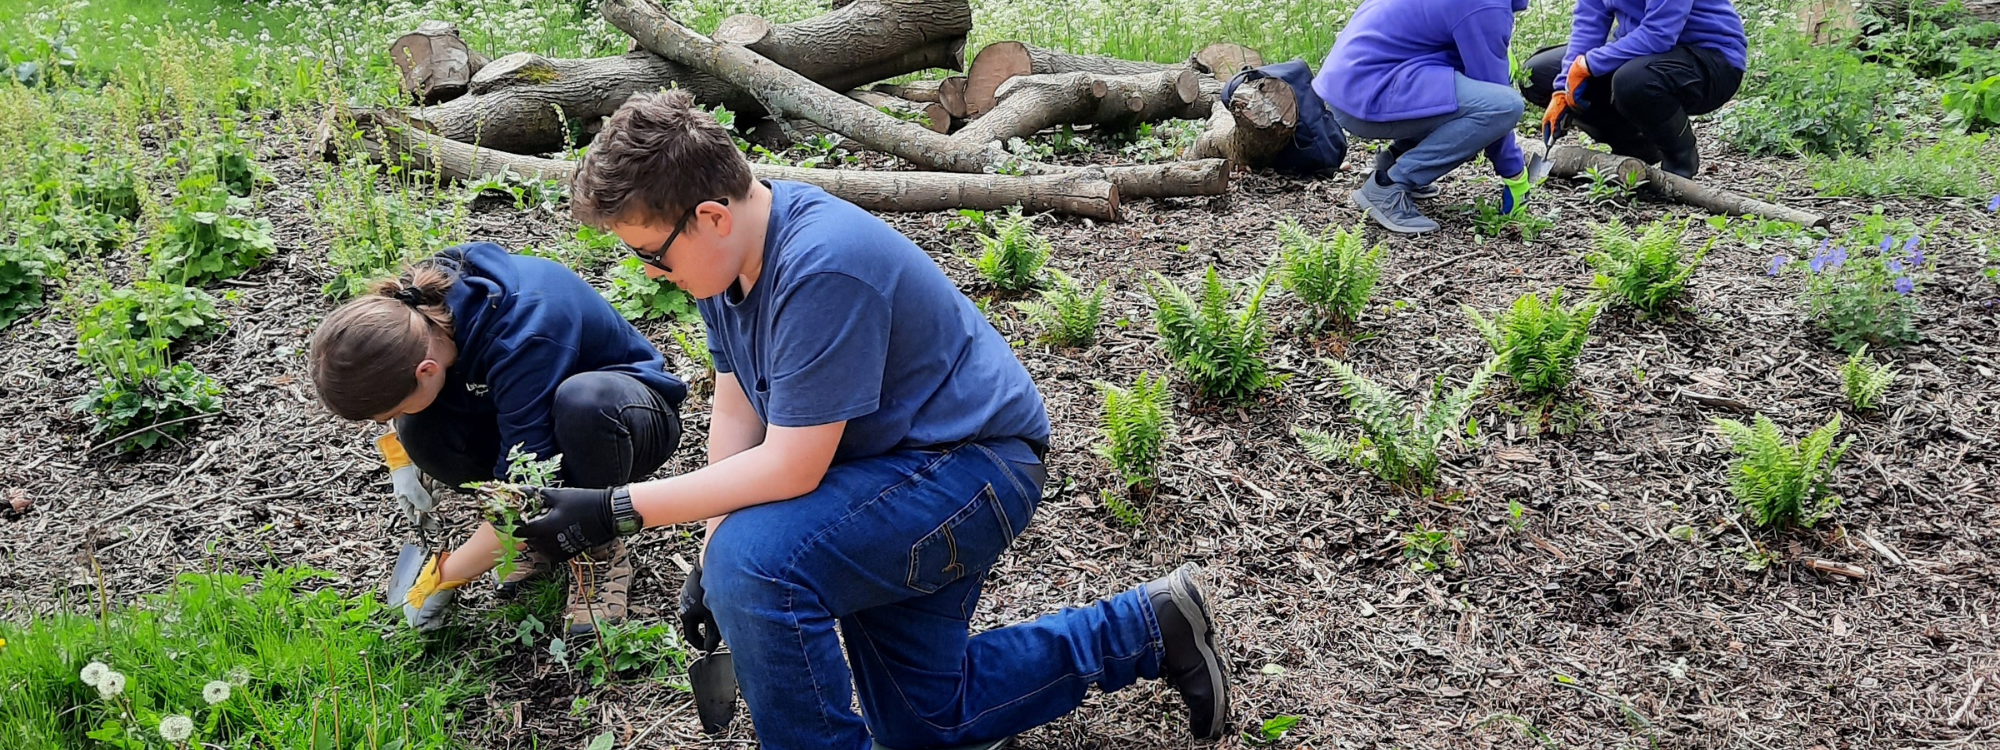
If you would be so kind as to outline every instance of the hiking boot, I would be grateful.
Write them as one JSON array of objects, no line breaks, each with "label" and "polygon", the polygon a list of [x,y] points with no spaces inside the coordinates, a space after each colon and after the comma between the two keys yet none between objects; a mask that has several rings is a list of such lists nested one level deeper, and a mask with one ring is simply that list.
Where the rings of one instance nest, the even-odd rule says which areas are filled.
[{"label": "hiking boot", "polygon": [[1350,200],[1356,206],[1363,209],[1379,224],[1389,231],[1406,234],[1417,234],[1438,230],[1439,224],[1421,213],[1415,206],[1409,188],[1398,183],[1383,186],[1378,179],[1371,177],[1359,188],[1350,193]]},{"label": "hiking boot", "polygon": [[[1373,172],[1387,173],[1393,166],[1397,157],[1390,147],[1385,146],[1375,151],[1373,166]],[[1435,198],[1441,193],[1441,189],[1434,184],[1412,187],[1408,189],[1411,197],[1417,200],[1427,200]]]},{"label": "hiking boot", "polygon": [[571,577],[567,610],[568,638],[572,640],[596,637],[599,625],[615,625],[623,622],[627,613],[628,594],[634,571],[622,540],[614,540],[575,557],[571,562]]},{"label": "hiking boot", "polygon": [[510,598],[518,594],[528,582],[549,575],[554,568],[548,557],[530,548],[521,550],[517,557],[515,568],[508,576],[497,583],[496,592],[500,597]]},{"label": "hiking boot", "polygon": [[1188,707],[1191,731],[1196,739],[1219,739],[1228,731],[1228,676],[1226,666],[1216,644],[1214,621],[1196,578],[1199,567],[1189,562],[1168,576],[1142,585],[1142,589],[1154,610],[1162,642],[1161,676],[1179,692]]}]

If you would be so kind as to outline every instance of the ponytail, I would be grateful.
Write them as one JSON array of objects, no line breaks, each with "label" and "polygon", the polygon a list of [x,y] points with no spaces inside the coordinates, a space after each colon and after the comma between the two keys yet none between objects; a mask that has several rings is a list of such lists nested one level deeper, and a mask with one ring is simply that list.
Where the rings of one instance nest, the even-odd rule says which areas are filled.
[{"label": "ponytail", "polygon": [[375,282],[370,293],[342,305],[319,326],[312,339],[308,366],[321,402],[333,413],[348,419],[371,419],[392,410],[416,389],[415,368],[427,357],[433,335],[453,336],[454,327],[446,296],[458,279],[455,272],[435,262],[425,261],[410,267],[400,276]]}]

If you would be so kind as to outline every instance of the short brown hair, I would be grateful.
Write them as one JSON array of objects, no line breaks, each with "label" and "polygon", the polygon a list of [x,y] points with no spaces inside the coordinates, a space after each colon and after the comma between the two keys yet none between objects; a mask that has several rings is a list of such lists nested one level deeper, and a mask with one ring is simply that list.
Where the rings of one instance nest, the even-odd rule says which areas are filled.
[{"label": "short brown hair", "polygon": [[581,223],[602,229],[617,223],[638,223],[662,226],[681,221],[686,212],[703,201],[748,195],[753,177],[748,163],[736,146],[733,137],[711,115],[695,107],[692,95],[679,89],[632,95],[608,120],[571,177],[572,215]]},{"label": "short brown hair", "polygon": [[453,333],[453,319],[445,297],[457,280],[456,274],[432,262],[423,262],[408,269],[401,277],[377,282],[368,294],[342,305],[317,328],[310,344],[309,369],[320,399],[334,413],[346,419],[371,419],[393,409],[418,388],[414,368],[426,358],[433,330],[449,338]]}]

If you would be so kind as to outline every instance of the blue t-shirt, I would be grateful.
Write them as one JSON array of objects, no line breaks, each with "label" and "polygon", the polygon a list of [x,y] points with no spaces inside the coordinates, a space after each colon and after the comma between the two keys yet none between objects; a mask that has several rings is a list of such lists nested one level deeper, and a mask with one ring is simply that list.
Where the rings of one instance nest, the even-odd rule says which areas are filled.
[{"label": "blue t-shirt", "polygon": [[698,302],[718,372],[733,372],[757,414],[768,426],[801,427],[848,422],[833,460],[836,464],[909,448],[943,446],[969,441],[988,443],[1010,461],[1033,464],[1037,460],[1027,445],[1046,446],[1050,430],[1042,398],[1010,346],[918,246],[879,219],[813,185],[771,180],[772,204],[760,276],[746,295],[733,291]]}]

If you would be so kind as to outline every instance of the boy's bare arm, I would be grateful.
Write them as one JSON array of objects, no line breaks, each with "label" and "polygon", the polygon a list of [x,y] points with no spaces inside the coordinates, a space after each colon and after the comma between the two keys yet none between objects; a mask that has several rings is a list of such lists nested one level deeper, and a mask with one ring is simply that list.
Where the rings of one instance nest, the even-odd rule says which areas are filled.
[{"label": "boy's bare arm", "polygon": [[497,532],[490,523],[482,523],[472,536],[451,553],[441,566],[441,579],[445,581],[469,581],[497,565],[500,543]]},{"label": "boy's bare arm", "polygon": [[[733,373],[717,373],[707,451],[707,462],[711,465],[755,447],[765,440],[766,426],[756,413]],[[711,538],[726,514],[708,518],[702,549],[705,555],[706,540]]]}]

